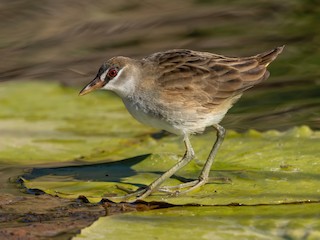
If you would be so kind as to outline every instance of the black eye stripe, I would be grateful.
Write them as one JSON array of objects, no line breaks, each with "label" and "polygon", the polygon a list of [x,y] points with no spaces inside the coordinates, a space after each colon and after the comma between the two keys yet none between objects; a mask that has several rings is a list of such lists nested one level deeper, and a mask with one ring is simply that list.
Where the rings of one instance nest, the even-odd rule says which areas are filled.
[{"label": "black eye stripe", "polygon": [[98,72],[98,75],[101,76],[108,68],[109,67],[105,64],[103,64],[100,68]]}]

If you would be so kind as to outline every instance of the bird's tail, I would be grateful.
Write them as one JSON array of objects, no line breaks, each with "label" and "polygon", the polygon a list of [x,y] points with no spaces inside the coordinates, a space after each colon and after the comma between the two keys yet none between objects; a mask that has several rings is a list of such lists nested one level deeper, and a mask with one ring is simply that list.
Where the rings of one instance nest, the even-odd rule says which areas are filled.
[{"label": "bird's tail", "polygon": [[278,47],[270,51],[265,52],[257,55],[255,56],[258,60],[260,64],[260,65],[264,65],[266,67],[274,60],[275,60],[278,55],[282,52],[285,46],[286,45],[282,45],[284,46]]}]

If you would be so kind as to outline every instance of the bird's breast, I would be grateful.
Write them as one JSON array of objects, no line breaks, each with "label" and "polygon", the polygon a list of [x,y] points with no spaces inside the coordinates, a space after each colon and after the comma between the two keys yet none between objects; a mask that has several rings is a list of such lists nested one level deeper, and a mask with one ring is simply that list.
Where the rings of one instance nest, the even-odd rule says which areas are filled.
[{"label": "bird's breast", "polygon": [[177,128],[172,124],[167,121],[160,110],[144,101],[140,100],[128,99],[122,99],[127,109],[132,116],[138,121],[144,124],[158,129],[162,129],[175,134],[180,135],[184,134],[182,130]]}]

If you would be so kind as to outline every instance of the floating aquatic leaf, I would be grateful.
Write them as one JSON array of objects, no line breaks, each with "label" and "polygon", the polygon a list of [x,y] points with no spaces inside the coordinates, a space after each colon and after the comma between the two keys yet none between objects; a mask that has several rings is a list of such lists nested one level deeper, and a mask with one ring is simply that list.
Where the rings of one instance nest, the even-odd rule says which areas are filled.
[{"label": "floating aquatic leaf", "polygon": [[320,230],[319,211],[314,210],[319,208],[318,204],[308,204],[306,205],[255,206],[246,206],[238,207],[231,206],[217,207],[179,207],[142,212],[137,212],[105,217],[102,217],[89,227],[84,229],[73,240],[79,240],[84,239],[88,240],[92,239],[96,240],[103,239],[113,240],[114,239],[157,239],[161,240],[182,239],[198,240],[205,239],[244,239],[261,240],[274,239],[278,240],[283,239],[320,239]]},{"label": "floating aquatic leaf", "polygon": [[[145,201],[163,201],[174,204],[188,204],[193,203],[207,205],[238,203],[243,204],[271,204],[320,199],[320,181],[319,174],[320,166],[318,150],[320,146],[320,136],[318,132],[312,132],[308,127],[299,127],[283,133],[274,131],[262,133],[254,131],[249,131],[243,134],[230,133],[227,137],[218,154],[210,174],[211,178],[209,183],[196,190],[184,195],[172,196],[156,192]],[[171,136],[159,140],[152,154],[146,155],[140,155],[114,162],[99,163],[87,165],[52,168],[41,168],[35,169],[26,177],[30,180],[25,183],[28,188],[38,188],[63,197],[76,197],[83,195],[96,202],[105,197],[126,194],[117,187],[121,186],[134,190],[149,184],[176,163],[182,155],[181,142],[178,137]],[[211,145],[215,137],[214,132],[192,138],[198,156],[197,159],[181,170],[164,184],[173,185],[197,178],[206,158]],[[180,151],[180,156],[174,153]]]}]

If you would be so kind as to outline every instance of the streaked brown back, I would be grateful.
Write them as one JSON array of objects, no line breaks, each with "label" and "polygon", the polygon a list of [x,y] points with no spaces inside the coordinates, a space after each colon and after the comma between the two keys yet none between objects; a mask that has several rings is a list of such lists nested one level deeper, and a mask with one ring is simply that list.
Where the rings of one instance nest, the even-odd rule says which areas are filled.
[{"label": "streaked brown back", "polygon": [[217,105],[226,100],[242,94],[242,92],[248,89],[269,77],[269,73],[266,68],[281,52],[284,47],[279,47],[269,51],[254,56],[241,58],[237,57],[227,57],[220,55],[189,50],[181,49],[168,51],[151,55],[146,60],[153,62],[157,65],[158,71],[158,75],[156,81],[160,88],[165,92],[166,96],[172,97],[174,101],[184,101],[191,99],[201,105]]}]

